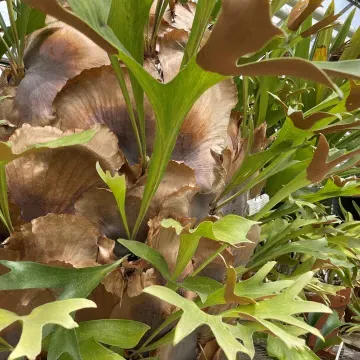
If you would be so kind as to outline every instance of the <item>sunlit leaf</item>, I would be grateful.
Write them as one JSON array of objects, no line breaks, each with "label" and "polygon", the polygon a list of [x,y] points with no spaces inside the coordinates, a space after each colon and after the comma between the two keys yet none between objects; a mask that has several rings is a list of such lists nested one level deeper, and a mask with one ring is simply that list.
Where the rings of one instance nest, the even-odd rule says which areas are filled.
[{"label": "sunlit leaf", "polygon": [[[264,282],[264,280],[271,270],[275,266],[276,262],[270,262],[257,271],[257,272],[254,276],[247,280],[242,281],[237,283],[235,289],[235,294],[239,296],[245,296],[255,300],[263,298],[270,297],[293,284],[293,280],[282,280],[274,282]],[[225,288],[223,288],[211,294],[210,294],[205,302],[202,306],[207,307],[219,304],[226,304],[225,293]]]},{"label": "sunlit leaf", "polygon": [[0,331],[18,320],[22,323],[22,334],[17,345],[9,357],[9,360],[13,360],[26,355],[30,360],[35,360],[36,356],[41,352],[41,348],[42,330],[45,325],[50,324],[56,324],[69,329],[77,327],[77,325],[69,314],[74,311],[85,308],[92,308],[97,307],[95,303],[86,299],[69,299],[67,300],[59,301],[42,305],[36,308],[27,316],[20,316],[8,311],[0,309],[1,318],[0,325]]},{"label": "sunlit leaf", "polygon": [[328,179],[323,187],[319,190],[315,192],[309,192],[300,194],[295,198],[300,198],[305,201],[312,202],[312,203],[324,200],[331,198],[345,196],[354,196],[360,194],[360,184],[356,182],[349,182],[343,186],[339,186],[339,184],[336,184],[333,179]]},{"label": "sunlit leaf", "polygon": [[253,334],[256,332],[263,331],[267,329],[258,323],[249,322],[247,323],[241,324],[239,323],[234,326],[235,325],[228,325],[228,328],[235,338],[236,338],[242,341],[244,345],[248,350],[250,358],[253,358],[255,354],[255,349],[253,341]]},{"label": "sunlit leaf", "polygon": [[313,272],[308,272],[298,278],[296,282],[279,295],[264,301],[259,302],[255,304],[240,306],[232,310],[226,311],[223,316],[233,317],[237,315],[247,320],[250,318],[266,327],[274,334],[286,341],[289,346],[304,346],[304,341],[289,334],[274,324],[267,320],[276,320],[287,324],[292,325],[311,333],[321,338],[322,336],[318,329],[312,327],[292,315],[308,312],[316,312],[329,313],[333,312],[329,308],[322,304],[318,303],[300,300],[298,295],[302,290],[310,281],[313,276]]},{"label": "sunlit leaf", "polygon": [[167,228],[172,227],[176,229],[179,235],[182,233],[189,234],[194,237],[205,237],[212,240],[224,242],[234,245],[241,243],[247,243],[251,242],[246,236],[253,225],[258,223],[246,219],[236,215],[228,215],[214,222],[208,221],[201,222],[195,229],[184,229],[179,222],[172,219],[167,219],[162,221],[162,226]]},{"label": "sunlit leaf", "polygon": [[320,360],[320,358],[312,351],[308,348],[301,349],[297,349],[294,352],[294,349],[290,349],[284,342],[284,341],[279,338],[269,335],[267,341],[267,351],[270,356],[280,360]]},{"label": "sunlit leaf", "polygon": [[96,167],[98,173],[102,179],[108,186],[112,192],[115,198],[126,232],[130,239],[130,233],[127,220],[125,209],[126,187],[126,180],[125,175],[121,175],[115,174],[113,177],[109,171],[104,172],[98,161]]},{"label": "sunlit leaf", "polygon": [[0,163],[7,163],[17,158],[48,149],[52,149],[69,146],[84,144],[90,141],[96,134],[96,130],[92,129],[80,132],[70,135],[64,136],[52,141],[41,143],[36,144],[19,153],[12,151],[12,144],[9,142],[0,142]]},{"label": "sunlit leaf", "polygon": [[[346,261],[343,254],[335,249],[329,247],[326,238],[315,240],[301,240],[292,242],[287,244],[283,244],[268,251],[266,253],[261,259],[256,262],[256,266],[260,266],[268,261],[275,259],[283,255],[294,252],[299,253],[307,254],[312,256],[318,259],[327,260],[331,261],[334,265],[352,268],[353,266],[351,263]],[[249,266],[255,266],[253,263]]]},{"label": "sunlit leaf", "polygon": [[195,303],[182,297],[175,292],[167,288],[159,286],[152,286],[145,288],[144,292],[150,294],[181,308],[184,311],[179,322],[176,327],[174,340],[174,344],[177,344],[188,335],[200,326],[205,324],[209,326],[213,333],[219,345],[223,350],[229,360],[236,360],[238,352],[248,353],[248,350],[235,339],[220,316],[209,315],[199,309]]}]

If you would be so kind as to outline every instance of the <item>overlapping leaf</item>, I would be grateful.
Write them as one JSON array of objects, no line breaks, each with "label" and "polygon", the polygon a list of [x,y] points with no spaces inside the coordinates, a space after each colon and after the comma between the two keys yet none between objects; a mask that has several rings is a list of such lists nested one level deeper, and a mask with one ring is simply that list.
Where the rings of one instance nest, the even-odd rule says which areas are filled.
[{"label": "overlapping leaf", "polygon": [[69,146],[84,144],[90,141],[96,134],[96,130],[92,129],[70,135],[64,136],[52,141],[41,143],[36,144],[20,152],[12,152],[12,144],[9,142],[0,142],[0,162],[5,164],[17,158],[28,155],[35,152],[44,151],[48,149],[52,149]]},{"label": "overlapping leaf", "polygon": [[234,245],[241,243],[247,243],[251,242],[246,236],[253,225],[258,223],[246,219],[236,215],[228,215],[214,222],[208,221],[201,222],[195,229],[184,229],[179,222],[172,219],[163,220],[162,225],[167,228],[170,227],[174,227],[179,235],[182,234],[188,234],[195,238],[204,237],[216,241],[225,242]]},{"label": "overlapping leaf", "polygon": [[67,300],[59,301],[42,305],[36,308],[27,316],[20,316],[8,311],[0,309],[0,331],[18,320],[22,323],[22,334],[18,344],[10,355],[8,360],[13,360],[23,356],[27,357],[31,360],[35,360],[36,356],[41,352],[41,348],[42,330],[45,325],[50,324],[57,324],[69,329],[77,327],[77,322],[76,324],[70,315],[73,311],[85,308],[97,307],[95,303],[86,299],[69,299]]},{"label": "overlapping leaf", "polygon": [[11,271],[0,277],[0,290],[33,289],[40,288],[63,288],[64,290],[59,299],[65,299],[77,297],[87,297],[96,286],[100,283],[103,278],[120,265],[123,259],[109,265],[84,268],[77,269],[73,268],[66,268],[49,266],[31,262],[21,261],[23,262],[0,261],[0,263],[10,269]]},{"label": "overlapping leaf", "polygon": [[213,333],[219,345],[224,351],[229,360],[236,360],[238,352],[249,353],[248,349],[244,347],[241,343],[236,340],[222,320],[221,316],[217,316],[209,315],[199,309],[195,303],[182,297],[173,291],[167,288],[159,286],[152,286],[147,288],[143,291],[150,294],[181,308],[183,310],[183,314],[176,328],[174,339],[174,344],[178,344],[183,339],[190,334],[200,326],[205,324],[209,326]]}]

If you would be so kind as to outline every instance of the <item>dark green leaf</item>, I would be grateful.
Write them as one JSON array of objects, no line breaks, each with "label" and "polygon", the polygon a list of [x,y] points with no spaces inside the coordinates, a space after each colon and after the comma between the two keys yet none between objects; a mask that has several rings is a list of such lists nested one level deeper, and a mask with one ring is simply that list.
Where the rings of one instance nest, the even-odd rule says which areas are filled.
[{"label": "dark green leaf", "polygon": [[66,353],[70,355],[73,360],[82,360],[81,356],[77,337],[74,329],[70,330],[65,329],[59,326],[52,334],[48,351],[47,360],[57,360],[61,355]]},{"label": "dark green leaf", "polygon": [[119,239],[118,242],[127,248],[135,255],[147,261],[155,267],[166,279],[170,279],[170,274],[168,266],[166,261],[164,257],[159,253],[155,250],[148,246],[142,243],[136,241],[126,240]]},{"label": "dark green leaf", "polygon": [[115,263],[108,265],[85,268],[80,269],[55,267],[29,262],[19,261],[21,262],[0,261],[1,264],[12,270],[10,272],[0,277],[0,290],[30,289],[41,288],[63,288],[64,290],[59,299],[66,299],[76,297],[87,297],[96,286],[100,283],[103,278],[118,267],[124,259],[121,259]]},{"label": "dark green leaf", "polygon": [[101,343],[127,349],[134,348],[139,342],[143,336],[150,328],[149,326],[138,322],[127,320],[120,320],[111,319],[107,320],[95,320],[81,323],[79,327],[76,330],[77,338],[80,343],[91,338]]},{"label": "dark green leaf", "polygon": [[185,278],[183,282],[177,285],[188,290],[196,292],[199,295],[202,302],[205,303],[206,300],[209,294],[211,294],[215,292],[223,287],[220,283],[210,278],[198,276],[193,276],[195,277],[189,277]]},{"label": "dark green leaf", "polygon": [[123,357],[101,345],[95,340],[91,338],[88,339],[80,343],[80,348],[82,360],[125,360]]}]

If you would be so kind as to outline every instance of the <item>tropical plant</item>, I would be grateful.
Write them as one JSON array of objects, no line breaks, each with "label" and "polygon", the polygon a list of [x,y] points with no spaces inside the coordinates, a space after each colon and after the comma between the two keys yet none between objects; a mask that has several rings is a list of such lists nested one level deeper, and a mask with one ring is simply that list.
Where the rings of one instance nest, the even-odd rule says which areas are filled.
[{"label": "tropical plant", "polygon": [[[325,21],[314,25],[308,20],[322,1],[300,1],[280,30],[270,19],[284,1],[244,0],[201,0],[193,2],[138,0],[23,0],[26,5],[47,15],[45,27],[31,34],[23,57],[25,73],[21,81],[12,81],[17,75],[13,68],[6,74],[0,109],[4,142],[0,143],[2,245],[0,249],[0,307],[1,349],[11,352],[10,359],[24,355],[33,360],[39,353],[39,331],[35,344],[16,344],[20,329],[6,326],[19,319],[29,325],[37,312],[44,312],[38,326],[44,326],[40,356],[50,359],[139,359],[155,357],[162,359],[236,359],[239,352],[254,356],[253,334],[268,336],[271,352],[282,359],[295,349],[305,360],[318,358],[307,346],[303,335],[310,333],[323,339],[321,332],[304,321],[304,313],[332,313],[326,305],[304,300],[304,288],[328,290],[313,277],[324,265],[351,270],[358,255],[353,254],[352,236],[336,230],[320,201],[358,191],[357,178],[349,178],[360,159],[360,148],[356,143],[358,98],[359,60],[320,62],[304,55],[312,35],[324,34],[337,18],[330,10]],[[90,302],[70,308],[79,327],[51,310],[65,301],[90,297],[97,309],[78,310]],[[281,258],[292,258],[298,265],[296,273],[284,279],[276,267]],[[258,207],[256,196],[264,189],[270,196],[269,202]],[[303,98],[313,86],[317,92],[302,109]],[[255,211],[249,214],[246,210],[249,198]],[[24,325],[23,336],[30,336]]]},{"label": "tropical plant", "polygon": [[45,26],[45,15],[37,10],[18,0],[6,0],[7,11],[9,18],[10,26],[7,26],[4,17],[0,13],[0,26],[3,33],[0,44],[0,57],[2,57],[5,53],[9,62],[13,78],[18,84],[24,76],[25,67],[24,64],[24,54],[26,43],[26,36]]}]

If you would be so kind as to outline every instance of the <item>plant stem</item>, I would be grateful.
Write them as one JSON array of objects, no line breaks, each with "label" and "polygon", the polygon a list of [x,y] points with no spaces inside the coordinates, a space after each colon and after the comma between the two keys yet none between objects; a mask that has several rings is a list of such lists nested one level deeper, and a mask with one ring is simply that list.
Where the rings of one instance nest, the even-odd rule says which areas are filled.
[{"label": "plant stem", "polygon": [[5,224],[11,234],[14,230],[12,224],[9,208],[8,200],[7,187],[5,164],[0,164],[0,205],[3,216],[3,217],[6,222]]},{"label": "plant stem", "polygon": [[14,74],[15,76],[17,73],[16,68],[17,67],[13,65],[16,64],[16,59],[13,54],[11,50],[3,37],[4,36],[0,36],[0,38],[7,51],[7,54],[9,58],[11,67],[13,68]]},{"label": "plant stem", "polygon": [[19,38],[17,30],[16,21],[13,6],[12,0],[6,0],[7,8],[11,26],[11,28],[13,35],[17,51],[18,57],[20,54],[19,43]]},{"label": "plant stem", "polygon": [[244,76],[243,79],[243,116],[242,129],[241,136],[244,136],[245,133],[247,128],[248,110],[248,106],[249,86],[249,78],[246,76]]},{"label": "plant stem", "polygon": [[124,75],[122,70],[118,59],[116,55],[110,55],[110,60],[113,67],[118,80],[119,85],[122,91],[127,107],[128,112],[133,129],[135,135],[139,150],[139,154],[141,158],[141,165],[145,161],[142,157],[143,153],[142,145],[139,134],[135,117],[134,111],[132,106],[131,101],[125,81]]},{"label": "plant stem", "polygon": [[28,21],[29,23],[31,9],[30,6],[24,5],[20,19],[22,23],[22,26],[23,30],[19,31],[20,39],[20,46],[19,57],[20,65],[23,72],[24,66],[24,58],[25,44],[26,32],[28,25]]},{"label": "plant stem", "polygon": [[153,54],[156,48],[156,44],[158,31],[161,23],[162,18],[169,3],[169,0],[158,0],[155,13],[155,21],[153,30],[150,44],[151,48],[151,51]]}]

